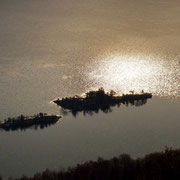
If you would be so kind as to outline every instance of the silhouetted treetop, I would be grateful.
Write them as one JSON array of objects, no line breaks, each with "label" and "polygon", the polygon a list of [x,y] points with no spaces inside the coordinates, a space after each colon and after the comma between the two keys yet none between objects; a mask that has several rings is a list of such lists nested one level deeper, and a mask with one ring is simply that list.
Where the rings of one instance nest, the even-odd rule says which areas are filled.
[{"label": "silhouetted treetop", "polygon": [[123,154],[118,157],[115,157],[109,160],[105,160],[99,157],[97,161],[89,161],[82,164],[78,164],[74,167],[70,167],[65,171],[61,171],[45,170],[44,172],[35,174],[34,176],[29,178],[24,176],[21,178],[15,180],[180,180],[180,150],[174,150],[167,148],[162,152],[158,152],[149,154],[142,158],[138,158],[136,159],[132,158],[127,154]]}]

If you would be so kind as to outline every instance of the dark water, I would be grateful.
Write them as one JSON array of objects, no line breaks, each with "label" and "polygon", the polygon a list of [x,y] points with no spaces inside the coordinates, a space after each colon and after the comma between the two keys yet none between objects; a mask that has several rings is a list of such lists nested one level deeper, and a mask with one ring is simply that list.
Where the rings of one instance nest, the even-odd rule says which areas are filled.
[{"label": "dark water", "polygon": [[87,116],[80,114],[75,118],[70,114],[66,116],[57,124],[41,130],[30,129],[26,131],[0,132],[0,172],[4,177],[25,175],[31,175],[46,168],[55,169],[62,168],[99,157],[109,158],[125,152],[137,157],[153,151],[163,150],[165,146],[179,147],[180,129],[179,115],[180,101],[180,55],[179,51],[180,45],[180,2],[176,0],[154,0],[148,2],[144,0],[96,0],[92,1],[84,0],[57,0],[53,1],[47,0],[34,1],[16,0],[1,0],[0,5],[0,118],[3,119],[10,116],[16,116],[21,114],[30,115],[42,112],[60,114],[59,108],[49,102],[58,97],[71,96],[77,94],[81,94],[89,90],[96,89],[102,86],[107,90],[113,89],[119,93],[125,93],[131,90],[138,92],[143,89],[153,93],[154,97],[143,106],[137,107],[133,106],[127,107],[114,108],[112,113],[105,114],[101,113]]},{"label": "dark water", "polygon": [[180,107],[179,102],[172,102],[168,100],[159,98],[154,98],[145,105],[137,107],[133,106],[122,106],[119,108],[113,108],[113,112],[108,114],[100,113],[92,116],[88,115],[84,116],[82,112],[75,118],[70,114],[62,119],[55,125],[42,130],[34,130],[32,129],[24,131],[2,132],[0,138],[1,146],[0,150],[1,174],[6,177],[11,176],[15,177],[23,174],[30,175],[36,172],[41,171],[47,168],[54,169],[61,169],[71,165],[89,160],[95,160],[100,156],[104,158],[109,158],[120,155],[122,153],[128,153],[135,157],[140,157],[151,152],[164,150],[166,145],[169,147],[177,148],[179,147],[180,129],[180,123],[179,118],[180,114],[179,109]]}]

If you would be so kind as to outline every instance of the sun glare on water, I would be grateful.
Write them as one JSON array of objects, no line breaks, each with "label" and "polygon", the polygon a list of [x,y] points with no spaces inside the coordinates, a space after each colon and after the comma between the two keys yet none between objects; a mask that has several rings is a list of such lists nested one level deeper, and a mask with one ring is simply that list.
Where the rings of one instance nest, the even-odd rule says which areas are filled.
[{"label": "sun glare on water", "polygon": [[97,87],[101,86],[108,90],[113,89],[120,93],[127,93],[132,90],[139,92],[143,90],[148,92],[152,92],[154,95],[170,97],[179,97],[180,91],[179,83],[180,81],[180,74],[177,61],[171,61],[173,62],[166,61],[160,58],[151,56],[146,56],[138,55],[140,56],[117,55],[112,56],[108,56],[96,61],[95,66],[92,66],[90,71],[88,77],[93,83]]}]

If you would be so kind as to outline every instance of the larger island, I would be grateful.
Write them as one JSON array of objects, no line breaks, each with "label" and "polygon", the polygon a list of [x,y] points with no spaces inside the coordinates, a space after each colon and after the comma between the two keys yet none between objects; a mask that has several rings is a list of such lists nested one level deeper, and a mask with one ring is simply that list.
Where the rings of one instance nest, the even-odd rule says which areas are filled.
[{"label": "larger island", "polygon": [[87,92],[84,96],[80,96],[76,95],[72,97],[68,97],[60,99],[54,100],[53,102],[60,106],[64,109],[70,110],[75,112],[76,111],[95,111],[99,109],[104,110],[109,109],[111,106],[120,105],[121,103],[126,104],[130,103],[133,104],[136,102],[142,102],[142,104],[145,103],[148,98],[152,98],[152,94],[150,93],[145,93],[142,89],[142,92],[137,94],[134,93],[134,91],[132,91],[128,94],[122,94],[120,97],[115,91],[111,90],[110,92],[104,92],[106,91],[102,88],[100,88],[96,91],[91,91]]}]

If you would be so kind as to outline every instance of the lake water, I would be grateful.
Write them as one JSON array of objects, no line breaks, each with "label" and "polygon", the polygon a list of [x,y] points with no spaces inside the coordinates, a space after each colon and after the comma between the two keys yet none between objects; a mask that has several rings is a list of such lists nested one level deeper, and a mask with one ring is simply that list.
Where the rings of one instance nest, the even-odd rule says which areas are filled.
[{"label": "lake water", "polygon": [[61,114],[59,107],[50,103],[53,99],[82,93],[102,87],[107,91],[112,89],[120,94],[134,90],[138,93],[142,90],[153,93],[153,98],[142,106],[122,106],[113,108],[111,113],[100,112],[92,115],[80,113],[75,117],[71,114],[67,114],[57,124],[41,130],[30,129],[25,131],[0,132],[0,173],[3,177],[27,175],[31,175],[47,168],[54,169],[67,168],[65,167],[89,160],[94,160],[98,157],[109,158],[125,153],[129,153],[134,157],[140,157],[150,152],[164,150],[165,146],[179,148],[180,128],[180,55],[179,51],[180,45],[180,2],[176,0],[159,0],[148,2],[144,0],[125,0],[96,0],[92,1],[84,0],[57,0],[53,1],[47,0],[34,1],[14,0],[1,0],[0,5],[0,119],[22,114],[31,115],[42,112]]}]

